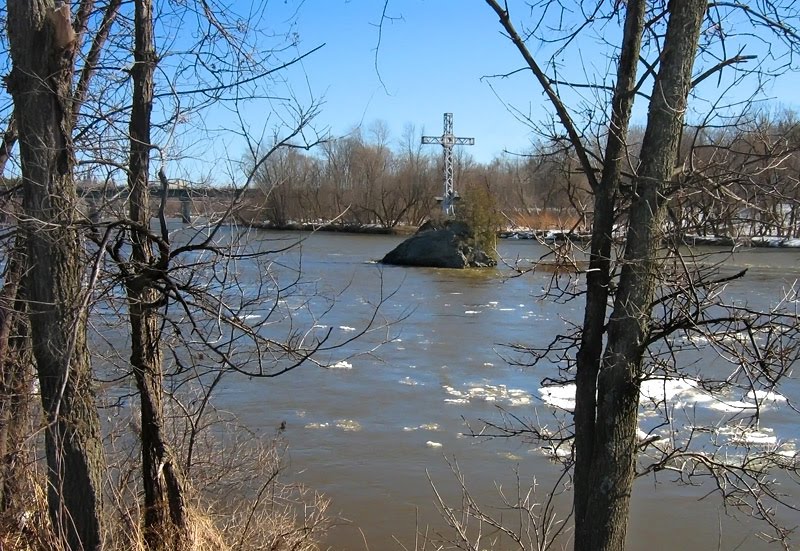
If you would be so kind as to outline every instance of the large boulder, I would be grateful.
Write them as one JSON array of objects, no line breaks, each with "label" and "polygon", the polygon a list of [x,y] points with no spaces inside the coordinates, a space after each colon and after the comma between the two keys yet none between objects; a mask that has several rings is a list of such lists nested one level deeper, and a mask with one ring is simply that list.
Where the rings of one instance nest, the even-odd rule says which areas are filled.
[{"label": "large boulder", "polygon": [[446,221],[442,223],[436,223],[428,221],[414,235],[407,239],[386,255],[381,261],[385,264],[409,266],[448,268],[485,267],[495,266],[497,262],[483,251],[472,246],[470,242],[473,235],[471,228],[462,222],[452,221]]}]

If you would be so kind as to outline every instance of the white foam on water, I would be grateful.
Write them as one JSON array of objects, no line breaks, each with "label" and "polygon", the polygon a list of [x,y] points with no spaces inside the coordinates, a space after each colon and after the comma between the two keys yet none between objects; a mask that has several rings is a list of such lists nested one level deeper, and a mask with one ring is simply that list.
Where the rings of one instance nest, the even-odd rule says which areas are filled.
[{"label": "white foam on water", "polygon": [[472,315],[479,314],[482,312],[478,310],[467,310],[463,313],[466,315]]},{"label": "white foam on water", "polygon": [[483,367],[494,367],[494,364],[490,362],[484,362],[483,365]]},{"label": "white foam on water", "polygon": [[353,368],[352,364],[347,361],[344,360],[337,362],[327,367],[330,369],[341,369],[348,370]]},{"label": "white foam on water", "polygon": [[411,386],[416,386],[422,384],[417,381],[413,379],[407,376],[404,378],[397,381],[401,384]]},{"label": "white foam on water", "polygon": [[499,308],[498,310],[502,312],[512,312],[516,310],[515,308]]},{"label": "white foam on water", "polygon": [[432,448],[441,448],[442,446],[442,444],[438,442],[432,441],[427,441],[426,444],[427,447]]},{"label": "white foam on water", "polygon": [[247,314],[242,317],[243,320],[250,320],[261,319],[263,316],[259,314]]}]

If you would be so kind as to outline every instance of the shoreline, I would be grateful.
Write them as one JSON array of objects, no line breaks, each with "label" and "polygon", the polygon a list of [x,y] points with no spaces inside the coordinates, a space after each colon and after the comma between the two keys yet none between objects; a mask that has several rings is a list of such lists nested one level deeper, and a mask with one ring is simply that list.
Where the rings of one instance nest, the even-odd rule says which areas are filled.
[{"label": "shoreline", "polygon": [[[417,226],[401,226],[389,227],[374,225],[322,223],[294,223],[280,224],[249,222],[242,222],[251,228],[278,231],[300,231],[384,235],[411,236],[418,230]],[[773,236],[759,236],[734,238],[723,236],[701,236],[689,234],[682,237],[683,244],[689,246],[710,246],[788,249],[800,249],[800,238]],[[497,232],[498,239],[511,239],[536,240],[545,243],[562,243],[568,241],[587,244],[591,241],[591,235],[563,230],[505,229]]]}]

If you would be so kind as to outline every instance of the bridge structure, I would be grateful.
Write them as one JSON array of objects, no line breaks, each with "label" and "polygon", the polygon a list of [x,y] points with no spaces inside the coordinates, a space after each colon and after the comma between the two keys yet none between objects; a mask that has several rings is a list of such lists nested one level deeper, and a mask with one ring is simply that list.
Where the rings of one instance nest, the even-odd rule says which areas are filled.
[{"label": "bridge structure", "polygon": [[453,132],[453,113],[444,113],[443,122],[444,129],[442,136],[422,136],[421,144],[437,144],[443,147],[443,196],[436,199],[441,202],[443,212],[445,216],[452,216],[454,213],[454,204],[459,198],[454,185],[453,149],[455,145],[474,145],[475,141],[472,137],[456,137]]},{"label": "bridge structure", "polygon": [[[167,199],[178,200],[180,207],[179,214],[181,221],[185,224],[190,224],[192,220],[193,205],[195,201],[203,201],[211,199],[233,200],[241,191],[234,188],[218,188],[206,186],[192,186],[180,184],[170,184],[166,191]],[[127,185],[96,185],[82,186],[78,185],[78,194],[86,203],[90,220],[95,223],[100,222],[103,209],[113,202],[127,202],[128,192]],[[150,185],[149,190],[151,197],[159,199],[164,195],[164,191],[160,185]],[[242,194],[247,195],[258,193],[258,190],[247,189]]]}]

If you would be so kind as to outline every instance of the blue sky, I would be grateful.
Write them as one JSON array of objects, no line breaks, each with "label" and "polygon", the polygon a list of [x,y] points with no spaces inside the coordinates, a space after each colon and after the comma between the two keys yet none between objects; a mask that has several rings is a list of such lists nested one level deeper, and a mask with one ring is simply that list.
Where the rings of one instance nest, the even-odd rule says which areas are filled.
[{"label": "blue sky", "polygon": [[[410,124],[430,135],[441,135],[443,112],[454,112],[455,135],[475,138],[476,144],[466,149],[478,162],[487,162],[504,151],[523,153],[530,149],[532,130],[509,112],[509,105],[540,121],[546,114],[545,98],[529,72],[522,72],[505,79],[483,77],[511,72],[522,67],[521,56],[502,33],[495,14],[483,0],[390,0],[381,35],[376,67],[376,50],[379,38],[378,27],[384,4],[383,0],[269,0],[266,18],[280,30],[291,15],[297,12],[295,30],[300,35],[300,52],[325,44],[322,49],[285,74],[288,82],[301,98],[311,95],[324,102],[315,125],[335,136],[345,135],[359,124],[367,136],[373,120],[385,121],[393,146],[399,143],[405,125]],[[603,54],[602,39],[615,43],[616,24],[587,35],[581,45],[560,61],[565,72],[574,71],[579,80],[587,70],[604,76],[614,69]],[[774,103],[797,109],[796,91],[800,86],[800,77],[794,72],[769,91]],[[248,123],[256,127],[266,116],[263,106],[247,114]],[[516,0],[510,3],[522,17],[525,13],[523,2]],[[543,60],[547,59],[546,45],[533,50]],[[644,123],[644,102],[640,102],[637,122]],[[582,98],[573,95],[568,102],[575,106]],[[228,146],[232,155],[237,146],[232,142]]]},{"label": "blue sky", "polygon": [[[376,57],[379,30],[375,26],[381,17],[383,2],[375,0],[310,0],[305,3],[299,22],[299,32],[304,43],[324,42],[326,47],[305,64],[312,86],[325,96],[325,105],[320,119],[329,124],[334,135],[344,133],[353,125],[362,124],[366,127],[377,118],[386,121],[393,136],[399,140],[405,124],[412,124],[430,134],[441,134],[443,112],[453,112],[456,135],[476,138],[476,145],[467,149],[478,161],[488,161],[506,148],[516,151],[527,149],[530,142],[528,129],[515,120],[482,77],[520,67],[519,59],[499,32],[494,15],[483,2],[459,0],[392,0],[387,14],[401,19],[385,20]],[[515,91],[498,82],[504,97],[526,110],[537,109],[543,97],[529,78],[514,78]]]}]

